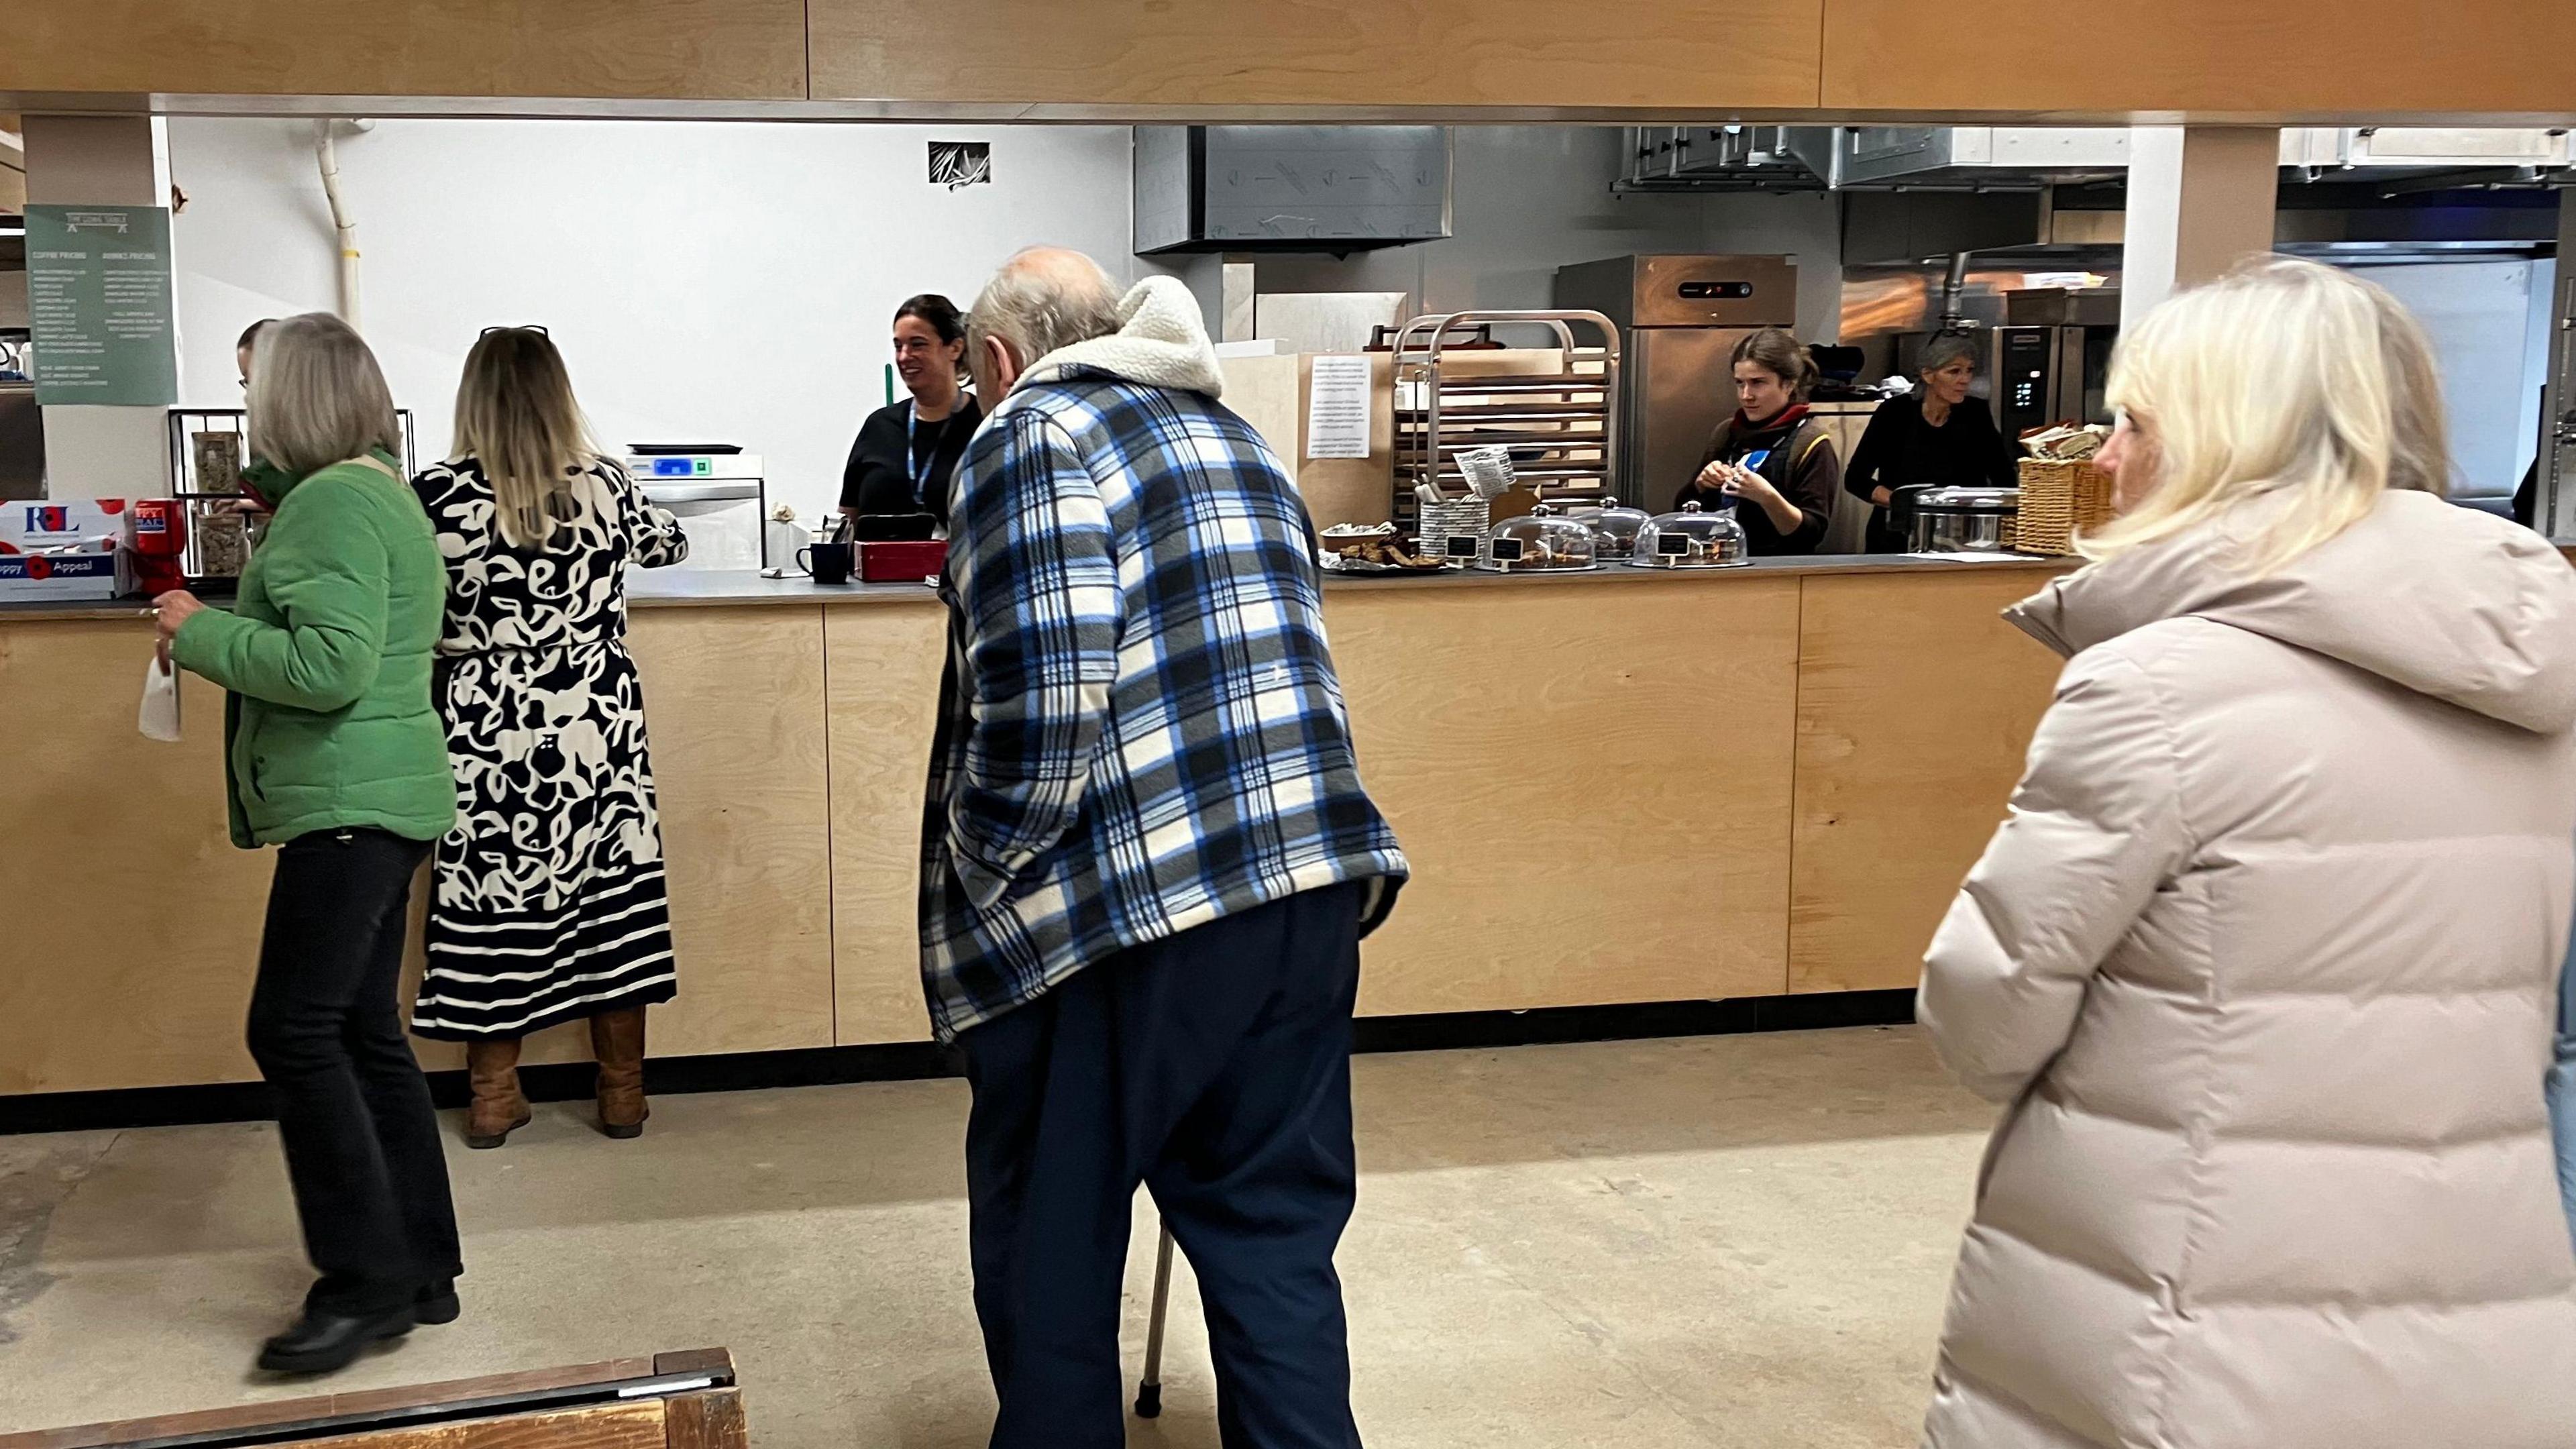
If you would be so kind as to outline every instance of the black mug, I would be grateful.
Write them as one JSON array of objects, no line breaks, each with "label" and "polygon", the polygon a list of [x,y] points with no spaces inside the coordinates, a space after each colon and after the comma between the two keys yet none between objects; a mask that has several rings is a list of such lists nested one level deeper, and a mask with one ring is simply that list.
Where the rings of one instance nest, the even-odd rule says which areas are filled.
[{"label": "black mug", "polygon": [[854,565],[855,545],[848,542],[819,542],[798,549],[796,556],[797,567],[812,577],[817,584],[840,585],[850,582]]}]

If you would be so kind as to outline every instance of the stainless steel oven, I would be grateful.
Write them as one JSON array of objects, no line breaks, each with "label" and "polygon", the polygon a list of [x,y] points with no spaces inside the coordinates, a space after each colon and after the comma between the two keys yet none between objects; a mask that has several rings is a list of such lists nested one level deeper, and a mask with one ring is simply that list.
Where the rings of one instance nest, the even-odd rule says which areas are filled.
[{"label": "stainless steel oven", "polygon": [[1988,332],[1985,370],[1991,383],[1998,425],[2007,438],[2059,422],[2108,423],[2112,420],[2106,398],[2107,375],[2118,334],[2119,293],[2114,289],[2013,291],[2006,295],[2006,321]]}]

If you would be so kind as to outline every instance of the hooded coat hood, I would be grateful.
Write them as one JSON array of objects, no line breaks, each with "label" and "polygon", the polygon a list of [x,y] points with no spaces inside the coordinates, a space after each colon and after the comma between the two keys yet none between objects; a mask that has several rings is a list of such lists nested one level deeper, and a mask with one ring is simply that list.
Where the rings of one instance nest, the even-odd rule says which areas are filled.
[{"label": "hooded coat hood", "polygon": [[2195,615],[2333,658],[2414,691],[2541,734],[2576,728],[2576,574],[2548,540],[2506,520],[2415,491],[2390,491],[2372,513],[2341,534],[2269,575],[2252,578],[2225,568],[2221,552],[2264,521],[2277,504],[2257,499],[2220,525],[2148,546],[2067,575],[2005,614],[2011,622],[2069,656],[2160,620]]},{"label": "hooded coat hood", "polygon": [[1060,380],[1079,372],[1103,374],[1144,385],[1197,392],[1213,398],[1222,396],[1223,382],[1219,360],[1207,334],[1196,297],[1179,279],[1152,275],[1135,285],[1119,304],[1120,332],[1069,345],[1043,356],[1022,375],[1018,386]]}]

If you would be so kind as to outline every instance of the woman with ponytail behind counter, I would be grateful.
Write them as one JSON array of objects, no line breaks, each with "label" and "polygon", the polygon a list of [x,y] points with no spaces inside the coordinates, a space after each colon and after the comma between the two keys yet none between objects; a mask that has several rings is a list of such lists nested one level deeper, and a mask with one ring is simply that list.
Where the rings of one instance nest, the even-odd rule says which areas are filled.
[{"label": "woman with ponytail behind counter", "polygon": [[1809,417],[1806,399],[1818,375],[1814,360],[1788,332],[1773,327],[1745,336],[1733,350],[1732,369],[1740,409],[1715,430],[1698,473],[1675,495],[1675,510],[1694,504],[1706,512],[1732,511],[1745,531],[1747,551],[1754,556],[1813,554],[1827,531],[1840,483],[1839,459],[1829,435]]},{"label": "woman with ponytail behind counter", "polygon": [[873,412],[862,425],[845,466],[840,510],[856,519],[859,538],[930,538],[946,524],[949,485],[956,466],[983,417],[977,399],[962,387],[965,343],[964,319],[952,301],[939,294],[920,294],[905,301],[894,314],[892,343],[896,371],[911,397]]}]

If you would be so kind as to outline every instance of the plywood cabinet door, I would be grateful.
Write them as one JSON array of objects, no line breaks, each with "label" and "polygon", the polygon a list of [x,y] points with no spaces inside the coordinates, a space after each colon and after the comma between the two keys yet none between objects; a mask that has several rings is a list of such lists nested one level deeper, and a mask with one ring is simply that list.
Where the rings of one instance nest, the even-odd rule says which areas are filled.
[{"label": "plywood cabinet door", "polygon": [[826,610],[831,734],[833,916],[838,1043],[847,1045],[924,1040],[931,1033],[919,971],[918,870],[927,770],[946,646],[947,613],[926,591],[921,603]]},{"label": "plywood cabinet door", "polygon": [[2218,0],[2007,0],[1978,6],[1971,24],[1924,24],[1928,14],[1913,0],[1827,0],[1824,10],[1821,106],[1829,113],[2015,112],[2122,123],[2141,112],[2238,122],[2339,115],[2360,122],[2394,123],[2412,111],[2517,118],[2524,124],[2567,113],[2576,92],[2576,8],[2558,0],[2496,0],[2439,7],[2410,0],[2345,0],[2328,7]]},{"label": "plywood cabinet door", "polygon": [[1556,0],[1093,0],[953,0],[926,6],[903,0],[811,0],[809,30],[813,97],[1043,107],[1057,119],[1076,112],[1129,121],[1172,106],[1248,109],[1430,107],[1717,109],[1807,108],[1815,103],[1823,0],[1621,0],[1578,14]]},{"label": "plywood cabinet door", "polygon": [[0,91],[208,95],[533,97],[797,101],[805,96],[804,6],[797,0],[423,0],[397,4],[353,4],[338,0],[10,0],[6,44],[0,44]]},{"label": "plywood cabinet door", "polygon": [[227,836],[222,747],[223,692],[193,675],[182,675],[184,739],[175,745],[147,741],[136,732],[136,704],[154,634],[139,610],[132,621],[45,621],[0,625],[0,752],[8,759],[7,825],[0,829],[0,1093],[76,1091],[251,1080],[258,1074],[242,1043],[273,854],[234,849]]},{"label": "plywood cabinet door", "polygon": [[1367,786],[1396,829],[1415,872],[1393,920],[1367,945],[1359,1009],[1372,1016],[1771,995],[1783,992],[1797,579],[1741,576],[1722,581],[1668,578],[1333,591],[1326,612]]},{"label": "plywood cabinet door", "polygon": [[1798,653],[1797,778],[1789,934],[1789,988],[1797,992],[1912,987],[1934,928],[2001,816],[2061,664],[2054,654],[1999,619],[1999,611],[2045,582],[2040,570],[2013,569],[1806,577]]}]

